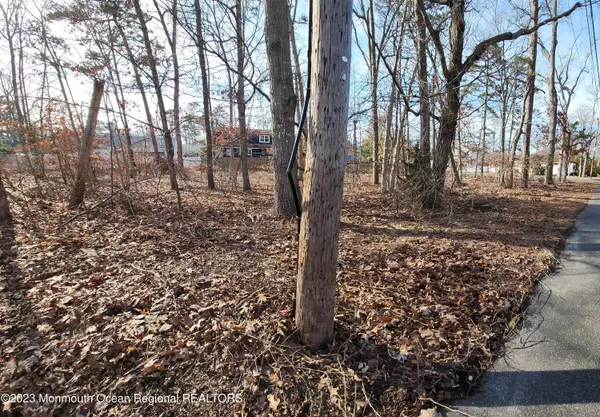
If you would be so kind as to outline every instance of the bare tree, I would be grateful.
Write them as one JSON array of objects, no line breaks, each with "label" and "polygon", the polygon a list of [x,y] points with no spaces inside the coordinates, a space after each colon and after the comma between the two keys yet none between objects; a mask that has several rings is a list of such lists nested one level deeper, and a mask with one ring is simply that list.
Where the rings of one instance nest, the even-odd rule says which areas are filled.
[{"label": "bare tree", "polygon": [[[550,50],[543,49],[548,61],[548,74],[547,78],[549,106],[548,108],[549,122],[548,141],[549,147],[545,178],[545,183],[549,185],[553,183],[553,168],[555,156],[557,121],[557,102],[558,100],[555,81],[556,63],[556,51],[558,40],[557,35],[558,21],[554,21],[552,26]],[[556,17],[557,11],[557,0],[553,0],[552,5],[552,15]]]},{"label": "bare tree", "polygon": [[114,22],[121,36],[126,53],[133,69],[136,85],[141,97],[148,126],[148,130],[154,154],[154,161],[157,166],[160,162],[160,156],[155,131],[155,127],[153,124],[153,119],[145,89],[140,72],[140,64],[135,57],[124,29],[118,20],[116,14],[113,17]]},{"label": "bare tree", "polygon": [[13,97],[12,104],[16,113],[16,120],[18,124],[17,130],[19,139],[24,148],[24,153],[27,165],[33,175],[37,178],[39,174],[31,159],[28,144],[28,139],[24,132],[28,124],[25,101],[28,99],[21,94],[23,86],[21,82],[23,80],[21,64],[22,60],[21,56],[23,49],[21,41],[22,23],[22,3],[18,0],[16,1],[10,1],[7,5],[0,4],[0,11],[4,20],[5,30],[1,33],[7,41],[9,54],[9,61],[11,78],[12,94]]},{"label": "bare tree", "polygon": [[212,130],[210,114],[210,91],[209,87],[207,66],[205,56],[205,43],[202,25],[202,12],[200,0],[194,0],[194,5],[196,26],[195,37],[201,74],[203,102],[203,113],[206,137],[206,156],[207,178],[207,184],[210,189],[214,189],[215,187],[213,168]]},{"label": "bare tree", "polygon": [[423,199],[426,206],[435,207],[440,205],[444,194],[444,183],[453,141],[456,133],[458,114],[460,107],[459,92],[462,80],[464,76],[492,45],[505,41],[513,40],[537,31],[540,27],[567,16],[582,5],[577,3],[564,13],[547,19],[528,28],[523,28],[514,32],[507,32],[496,35],[478,43],[470,54],[463,60],[464,48],[464,38],[466,30],[465,21],[465,0],[442,1],[438,2],[450,8],[450,23],[448,31],[449,45],[448,54],[446,52],[440,31],[434,27],[427,13],[423,0],[418,0],[418,4],[424,15],[427,28],[439,57],[445,85],[443,104],[440,110],[440,126],[433,164],[433,174],[434,188]]},{"label": "bare tree", "polygon": [[426,34],[427,30],[425,19],[425,11],[417,5],[419,0],[414,1],[416,33],[415,41],[417,52],[418,83],[419,91],[420,134],[419,148],[424,168],[429,169],[431,156],[430,141],[430,107],[428,77],[427,50],[427,38]]},{"label": "bare tree", "polygon": [[76,176],[70,195],[68,204],[69,208],[75,208],[83,203],[86,185],[86,179],[90,165],[90,157],[93,145],[97,121],[105,85],[104,80],[95,79],[91,101],[85,130],[83,135],[78,157],[78,162]]},{"label": "bare tree", "polygon": [[[170,48],[173,66],[173,129],[175,134],[175,138],[177,146],[177,162],[180,168],[183,169],[183,148],[181,131],[180,108],[180,69],[177,51],[177,40],[178,0],[173,0],[168,10],[163,10],[156,0],[153,0],[156,9],[168,44]],[[172,27],[170,32],[165,17],[166,12],[170,12],[172,19]]]},{"label": "bare tree", "polygon": [[587,55],[583,64],[576,74],[574,79],[571,81],[573,61],[575,54],[572,48],[556,77],[556,80],[559,86],[560,95],[558,97],[558,103],[560,107],[560,111],[558,115],[558,122],[561,126],[562,134],[561,155],[561,169],[559,171],[559,182],[566,182],[569,174],[569,163],[571,154],[573,150],[573,141],[574,127],[569,118],[569,112],[575,92],[579,84],[581,77],[585,71],[589,54]]},{"label": "bare tree", "polygon": [[171,188],[176,192],[179,207],[181,210],[182,204],[174,164],[174,152],[170,129],[168,123],[166,109],[164,104],[161,84],[157,69],[156,60],[153,51],[144,14],[140,5],[140,0],[134,0],[134,5],[136,13],[144,39],[144,43],[152,75],[152,80],[156,94],[157,101],[162,125],[162,130],[170,179]]},{"label": "bare tree", "polygon": [[483,108],[483,117],[482,121],[480,141],[481,147],[481,175],[484,176],[484,170],[486,150],[487,124],[487,118],[489,105],[488,100],[489,102],[490,75],[489,72],[490,70],[488,61],[484,64],[485,74],[484,73],[485,80],[484,99]]},{"label": "bare tree", "polygon": [[[529,60],[529,66],[527,78],[527,94],[525,98],[527,104],[526,105],[524,140],[523,165],[523,187],[528,188],[530,160],[530,153],[534,106],[535,92],[536,65],[537,59],[538,35],[537,30],[530,33]],[[535,27],[538,22],[539,9],[538,0],[530,0],[530,27]]]},{"label": "bare tree", "polygon": [[[242,0],[236,0],[235,7],[236,38],[237,46],[237,71],[238,75],[237,84],[237,103],[239,130],[240,158],[240,163],[242,174],[242,184],[243,191],[247,192],[251,191],[247,160],[247,139],[246,112],[245,89],[244,73],[245,59],[244,29],[242,9]],[[233,160],[233,151],[232,156],[231,160]]]}]

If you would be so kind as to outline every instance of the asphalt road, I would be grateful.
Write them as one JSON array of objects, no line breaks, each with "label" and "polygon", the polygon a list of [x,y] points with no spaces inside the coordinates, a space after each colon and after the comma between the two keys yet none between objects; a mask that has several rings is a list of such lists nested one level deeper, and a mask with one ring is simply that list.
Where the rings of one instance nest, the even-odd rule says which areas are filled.
[{"label": "asphalt road", "polygon": [[462,413],[439,410],[444,416],[451,417],[502,417],[525,416],[529,417],[600,416],[600,193],[596,193],[579,216],[561,257],[562,266],[558,273],[544,280],[536,292],[523,326],[518,335],[507,343],[506,355],[498,360],[486,377],[480,391],[470,398],[448,405]]}]

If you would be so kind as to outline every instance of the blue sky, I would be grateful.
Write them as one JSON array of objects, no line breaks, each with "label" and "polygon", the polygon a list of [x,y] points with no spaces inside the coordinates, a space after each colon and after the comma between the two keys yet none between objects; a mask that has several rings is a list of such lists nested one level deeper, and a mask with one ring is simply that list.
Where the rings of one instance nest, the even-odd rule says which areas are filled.
[{"label": "blue sky", "polygon": [[[529,6],[527,0],[469,1],[468,10],[465,54],[469,52],[474,44],[490,36],[506,30],[514,31],[527,24],[526,12]],[[579,9],[570,17],[560,21],[559,28],[558,65],[574,50],[574,56],[572,73],[578,72],[590,50],[587,20],[585,10]],[[369,80],[367,66],[353,38],[351,84],[351,112],[356,111],[369,94]],[[587,72],[583,76],[570,110],[575,111],[580,105],[593,104],[595,64],[595,57],[589,57],[587,64]],[[256,127],[267,127],[270,115],[267,103],[262,99],[250,103],[250,122]],[[76,101],[86,108],[91,87],[91,80],[74,76],[72,82]],[[306,59],[307,24],[296,24],[296,33],[302,66],[305,67]],[[383,114],[388,94],[385,86],[390,84],[386,75],[387,71],[382,64],[381,68],[382,86],[380,103]],[[194,101],[200,101],[200,90],[187,90],[182,100],[183,106]],[[538,54],[537,72],[544,77],[547,72],[547,62],[540,50]],[[367,134],[370,116],[368,112],[365,116],[360,118],[359,128],[362,138]],[[542,91],[536,94],[536,107],[543,115],[547,99]],[[308,0],[299,0],[297,18],[308,13]],[[526,50],[528,38],[524,37],[519,40],[510,42],[511,47]],[[596,28],[600,33],[600,6],[593,5]],[[550,26],[540,30],[540,38],[546,45],[549,41]],[[573,4],[573,0],[560,0],[559,5],[559,12],[568,9]],[[77,33],[68,33],[65,27],[55,27],[55,30],[70,38],[77,37]],[[70,58],[77,59],[84,54],[78,47],[73,47]],[[367,37],[359,31],[359,42],[366,48]],[[187,57],[195,55],[194,50],[187,49],[180,54]],[[538,78],[537,87],[545,91],[545,80]],[[141,107],[133,110],[133,114],[143,119]],[[475,129],[479,121],[477,115],[473,115],[472,122]],[[128,99],[133,103],[140,101],[133,93]],[[0,57],[6,57],[4,46],[0,46]],[[414,119],[411,124],[414,130],[419,126]],[[217,63],[213,58],[211,66],[217,69]],[[192,59],[187,69],[194,65]],[[355,9],[360,4],[355,0]],[[541,18],[546,18],[548,14],[543,14]],[[263,87],[268,92],[268,85]],[[214,70],[213,77],[218,72]],[[151,10],[148,4],[147,9]]]}]

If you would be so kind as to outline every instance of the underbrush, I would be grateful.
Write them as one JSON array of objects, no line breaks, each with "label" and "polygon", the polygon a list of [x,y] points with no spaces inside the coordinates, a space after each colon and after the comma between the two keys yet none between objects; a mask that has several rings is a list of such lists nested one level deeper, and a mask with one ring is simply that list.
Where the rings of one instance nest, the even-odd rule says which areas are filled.
[{"label": "underbrush", "polygon": [[[66,211],[67,190],[59,181],[49,182],[42,196],[31,191],[30,179],[10,189],[16,221],[2,231],[2,273],[0,288],[0,391],[17,393],[143,395],[179,395],[180,402],[153,404],[90,402],[77,407],[80,415],[208,416],[253,415],[309,416],[417,415],[420,407],[465,394],[492,362],[521,311],[523,299],[555,263],[561,242],[595,187],[584,183],[547,187],[537,184],[526,190],[504,190],[484,181],[472,181],[448,194],[446,210],[415,214],[411,201],[382,196],[377,188],[362,181],[348,187],[344,196],[336,304],[336,341],[324,351],[310,352],[298,344],[291,315],[297,260],[296,223],[271,216],[272,184],[266,172],[252,176],[254,192],[247,195],[232,189],[212,191],[204,188],[202,175],[190,172],[182,190],[184,211],[180,213],[166,181],[149,178],[112,197],[103,177],[78,212]],[[75,415],[76,404],[5,404],[5,409],[15,415]],[[210,394],[240,394],[231,401],[206,402]],[[205,402],[183,401],[183,394],[204,394]]]}]

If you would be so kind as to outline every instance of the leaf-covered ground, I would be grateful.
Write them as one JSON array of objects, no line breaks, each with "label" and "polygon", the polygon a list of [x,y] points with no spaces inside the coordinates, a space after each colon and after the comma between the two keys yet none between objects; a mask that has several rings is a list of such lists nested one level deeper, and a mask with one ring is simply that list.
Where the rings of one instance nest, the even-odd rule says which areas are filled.
[{"label": "leaf-covered ground", "polygon": [[[267,173],[254,174],[251,195],[234,190],[209,191],[202,184],[202,177],[196,172],[184,183],[184,212],[179,214],[166,181],[146,180],[108,200],[109,188],[98,185],[88,197],[87,207],[75,213],[65,210],[67,190],[60,182],[44,180],[41,196],[19,184],[10,189],[16,221],[2,230],[0,293],[0,392],[36,394],[35,403],[3,403],[6,415],[46,416],[261,416],[403,416],[416,415],[421,407],[462,394],[472,386],[497,353],[500,343],[517,323],[524,299],[536,281],[554,267],[563,238],[596,186],[585,183],[546,187],[535,183],[529,190],[503,190],[491,184],[474,181],[450,193],[447,211],[415,217],[406,199],[385,197],[365,182],[349,181],[344,199],[337,292],[335,343],[323,352],[310,352],[298,345],[291,316],[297,253],[296,223],[271,216],[272,188]],[[81,395],[147,396],[145,403],[85,402],[81,405],[40,403],[38,394]],[[176,397],[175,403],[149,403],[159,395]],[[183,395],[196,394],[195,401],[183,401]]]}]

